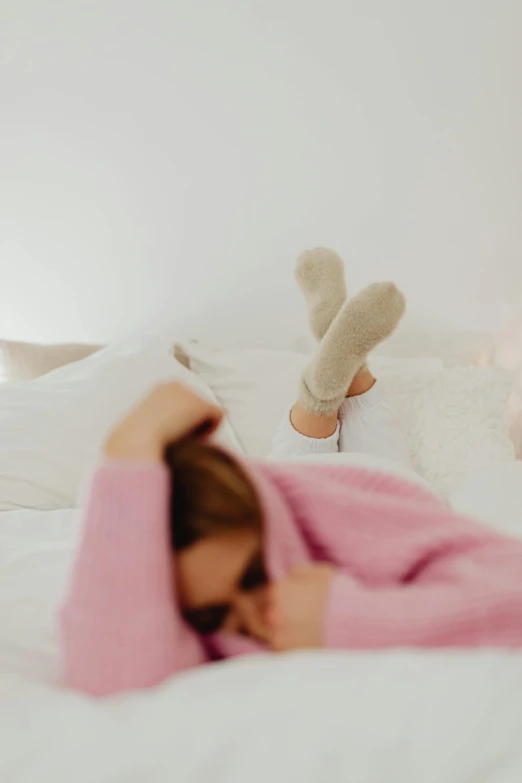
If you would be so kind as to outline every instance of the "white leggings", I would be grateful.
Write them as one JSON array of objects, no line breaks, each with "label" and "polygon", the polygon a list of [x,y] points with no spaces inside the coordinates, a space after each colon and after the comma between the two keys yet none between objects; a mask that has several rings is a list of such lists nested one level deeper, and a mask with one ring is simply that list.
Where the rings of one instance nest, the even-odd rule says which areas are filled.
[{"label": "white leggings", "polygon": [[378,381],[370,390],[361,395],[345,399],[340,408],[338,425],[334,434],[327,438],[316,439],[305,436],[296,431],[290,421],[290,413],[287,412],[274,437],[273,447],[269,460],[295,460],[305,459],[324,462],[339,460],[341,454],[343,463],[363,465],[399,474],[414,480],[424,482],[413,470],[411,459],[403,434],[395,413],[386,401]]}]

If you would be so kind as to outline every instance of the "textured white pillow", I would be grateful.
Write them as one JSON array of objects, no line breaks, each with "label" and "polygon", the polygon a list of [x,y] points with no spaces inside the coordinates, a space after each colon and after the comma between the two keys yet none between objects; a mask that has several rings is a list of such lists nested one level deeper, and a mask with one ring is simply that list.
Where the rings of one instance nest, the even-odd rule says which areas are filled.
[{"label": "textured white pillow", "polygon": [[[100,448],[111,426],[141,397],[159,382],[178,378],[212,401],[216,399],[206,384],[177,361],[170,352],[170,346],[165,341],[150,341],[137,339],[115,346],[111,346],[79,362],[58,369],[41,378],[27,382],[9,383],[0,386],[0,510],[23,508],[54,509],[75,506],[83,479],[98,457]],[[240,450],[229,423],[225,421],[215,439],[229,448]]]},{"label": "textured white pillow", "polygon": [[493,463],[513,461],[515,457],[514,445],[509,435],[509,415],[508,402],[512,387],[512,374],[496,367],[481,368],[462,367],[443,370],[438,373],[409,373],[402,375],[383,375],[382,381],[395,408],[406,434],[414,466],[441,494],[448,496],[452,489],[470,472]]},{"label": "textured white pillow", "polygon": [[[370,365],[386,388],[392,405],[396,408],[406,435],[416,469],[440,492],[447,495],[453,483],[469,471],[491,462],[514,460],[514,449],[508,433],[507,402],[511,387],[510,375],[495,368],[459,368],[445,369],[439,359],[397,359],[373,356]],[[269,453],[273,435],[286,409],[294,400],[301,370],[308,357],[292,351],[250,350],[216,350],[198,343],[186,342],[179,346],[179,353],[194,371],[208,384],[227,413],[231,424],[245,452],[251,456],[264,457]]]}]

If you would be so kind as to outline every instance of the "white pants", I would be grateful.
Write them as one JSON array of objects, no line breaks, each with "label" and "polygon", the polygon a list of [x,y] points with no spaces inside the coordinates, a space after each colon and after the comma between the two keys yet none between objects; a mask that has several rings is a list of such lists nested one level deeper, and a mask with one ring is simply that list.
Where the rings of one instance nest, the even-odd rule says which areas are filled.
[{"label": "white pants", "polygon": [[269,459],[290,461],[304,459],[325,462],[341,461],[345,464],[354,464],[382,470],[403,476],[427,486],[426,482],[414,472],[405,439],[396,415],[386,401],[378,380],[371,389],[362,395],[346,398],[340,408],[338,425],[334,434],[327,438],[316,439],[305,436],[296,431],[290,422],[290,411],[287,412],[274,437],[273,446]]}]

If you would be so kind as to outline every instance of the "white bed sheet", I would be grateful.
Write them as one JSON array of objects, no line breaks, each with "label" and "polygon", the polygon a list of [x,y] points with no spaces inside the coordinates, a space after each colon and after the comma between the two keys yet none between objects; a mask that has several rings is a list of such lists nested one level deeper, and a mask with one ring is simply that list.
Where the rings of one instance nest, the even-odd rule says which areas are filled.
[{"label": "white bed sheet", "polygon": [[213,666],[172,681],[150,694],[122,697],[101,703],[12,678],[2,683],[0,778],[8,783],[94,783],[174,781],[181,783],[293,783],[337,783],[344,780],[372,783],[518,783],[522,778],[522,655],[483,654],[461,655],[392,653],[384,655],[317,654],[284,657],[278,663],[263,658]]},{"label": "white bed sheet", "polygon": [[304,654],[280,657],[263,656],[210,666],[174,679],[154,691],[117,697],[101,703],[57,688],[58,642],[54,624],[55,611],[65,588],[80,523],[78,511],[0,513],[0,780],[12,783],[158,781],[236,783],[270,781],[325,783],[342,780],[395,783],[480,783],[518,783],[522,778],[522,653],[423,653],[408,651],[368,654]]}]

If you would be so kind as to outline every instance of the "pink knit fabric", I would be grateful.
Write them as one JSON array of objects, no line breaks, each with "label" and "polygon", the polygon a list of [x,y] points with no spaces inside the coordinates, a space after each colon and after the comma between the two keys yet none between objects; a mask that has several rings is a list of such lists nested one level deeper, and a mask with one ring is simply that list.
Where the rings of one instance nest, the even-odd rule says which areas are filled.
[{"label": "pink knit fabric", "polygon": [[[337,567],[324,618],[324,646],[341,649],[371,649],[398,646],[433,647],[458,646],[522,647],[522,542],[495,533],[451,512],[440,500],[418,486],[391,476],[348,466],[242,462],[256,488],[265,520],[265,562],[271,580],[280,579],[295,562],[326,561]],[[86,516],[83,536],[62,616],[65,685],[96,695],[152,686],[181,670],[214,658],[262,651],[262,647],[252,640],[221,633],[203,640],[184,623],[177,609],[168,524],[170,474],[162,465],[121,465],[113,463],[101,467],[94,475]]]}]

